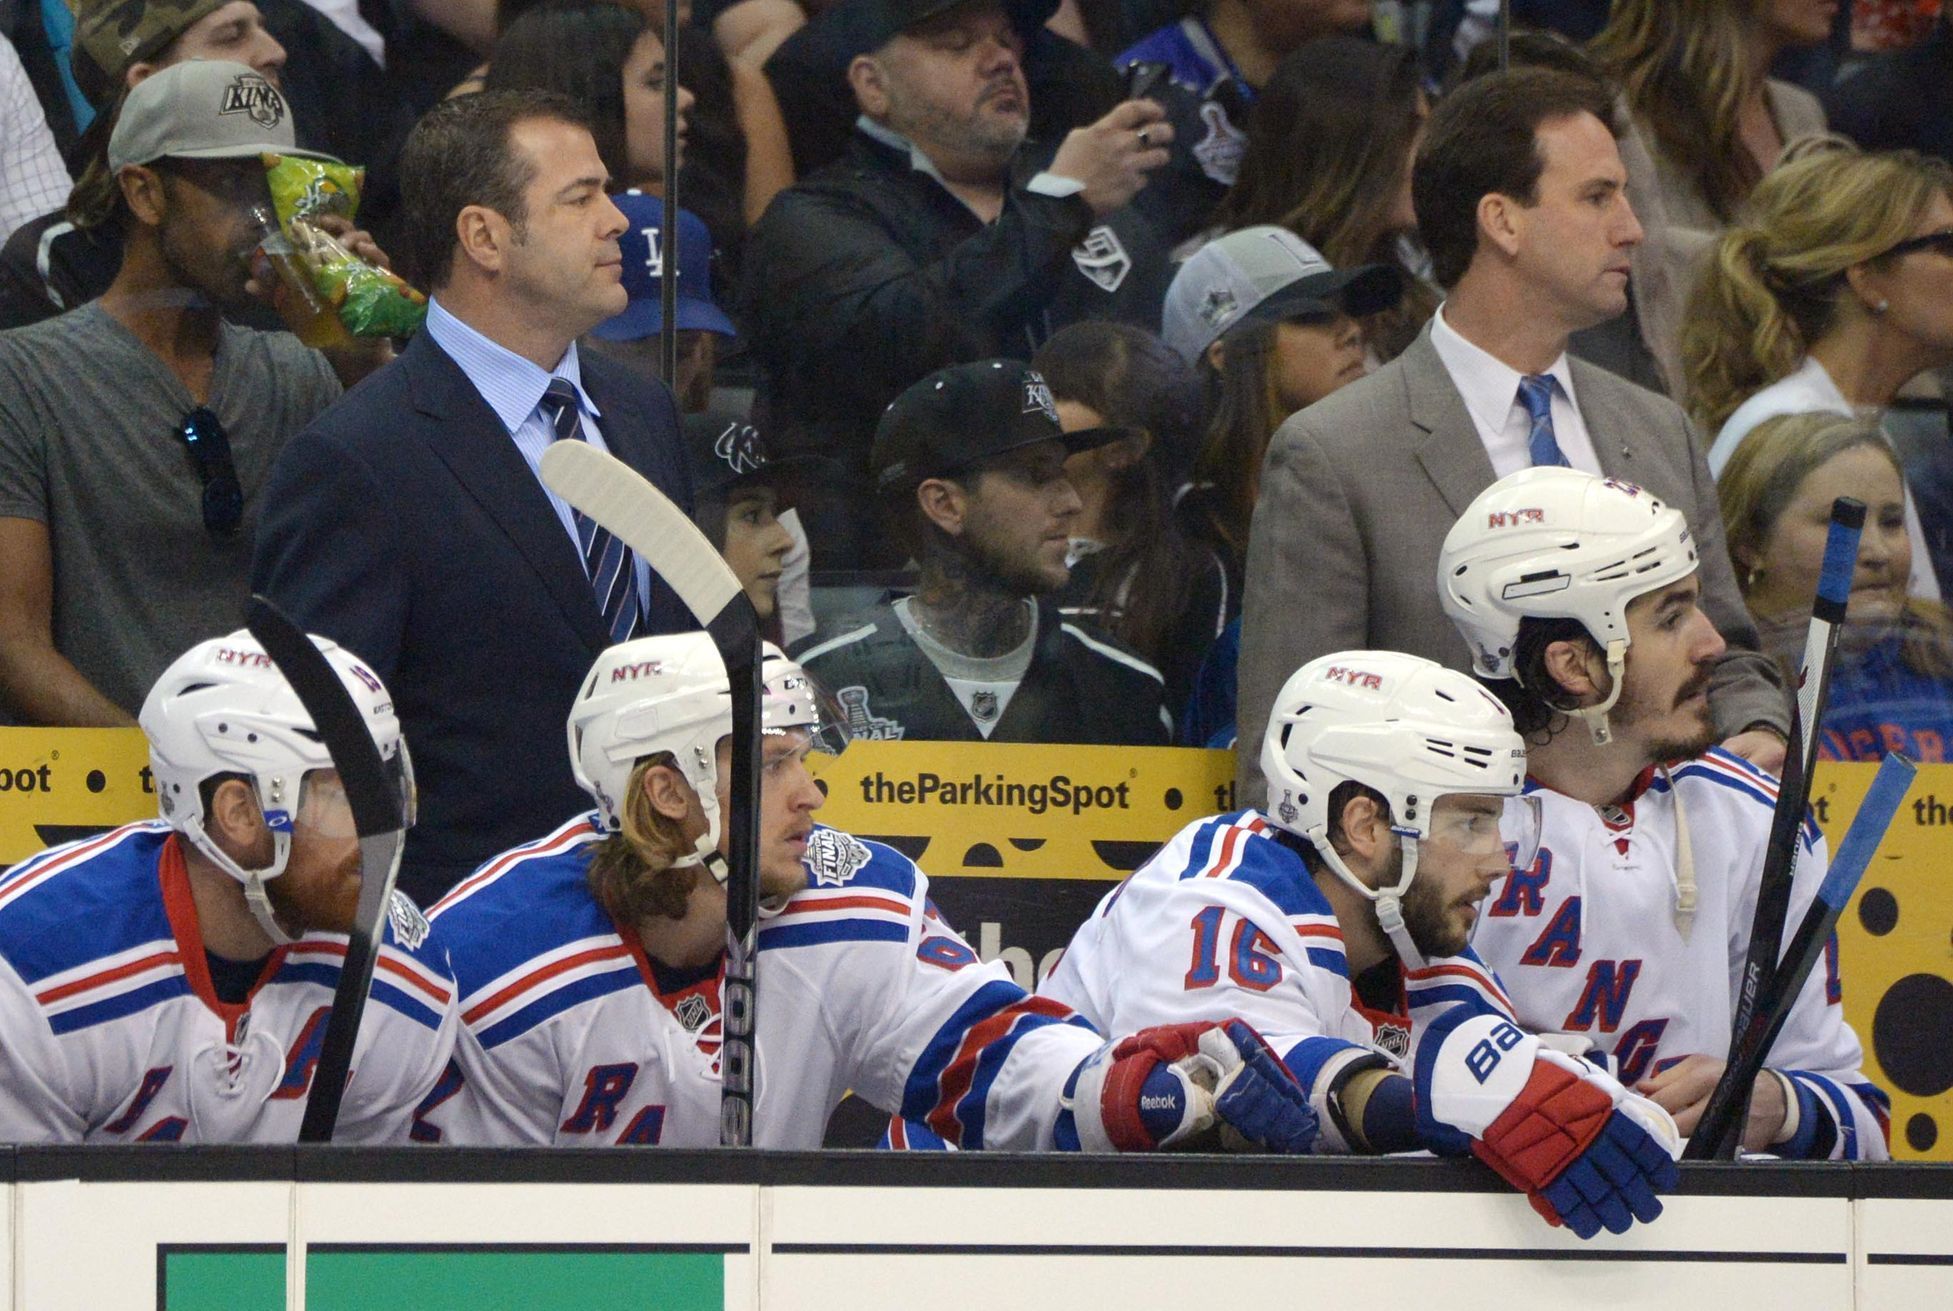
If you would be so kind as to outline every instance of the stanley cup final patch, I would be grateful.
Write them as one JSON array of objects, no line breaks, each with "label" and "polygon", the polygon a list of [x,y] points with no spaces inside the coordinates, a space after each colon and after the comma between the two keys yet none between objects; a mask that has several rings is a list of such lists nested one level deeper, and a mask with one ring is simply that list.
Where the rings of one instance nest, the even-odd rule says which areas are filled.
[{"label": "stanley cup final patch", "polygon": [[417,950],[426,939],[430,930],[429,923],[422,912],[407,895],[395,889],[389,898],[387,914],[396,944],[407,950]]},{"label": "stanley cup final patch", "polygon": [[1204,174],[1218,185],[1230,187],[1235,184],[1247,142],[1246,134],[1234,126],[1223,106],[1211,100],[1200,105],[1199,114],[1207,129],[1203,139],[1191,147],[1191,152]]},{"label": "stanley cup final patch", "polygon": [[838,830],[818,828],[810,833],[803,863],[818,886],[838,886],[846,883],[872,859],[869,849],[856,838]]},{"label": "stanley cup final patch", "polygon": [[1117,235],[1109,226],[1100,225],[1091,229],[1071,254],[1074,262],[1081,272],[1104,291],[1110,294],[1117,291],[1131,270],[1132,260]]}]

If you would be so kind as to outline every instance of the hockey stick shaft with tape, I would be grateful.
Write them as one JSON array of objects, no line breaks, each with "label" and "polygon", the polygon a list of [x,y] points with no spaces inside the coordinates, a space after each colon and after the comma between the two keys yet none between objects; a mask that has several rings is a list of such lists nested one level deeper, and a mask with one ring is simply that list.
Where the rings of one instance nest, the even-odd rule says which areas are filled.
[{"label": "hockey stick shaft with tape", "polygon": [[[1886,756],[1843,839],[1780,964],[1767,983],[1748,1029],[1740,1034],[1716,1092],[1728,1086],[1737,1146],[1746,1115],[1750,1092],[1809,977],[1824,952],[1839,919],[1854,894],[1916,775],[1916,765],[1897,753]],[[1708,1111],[1715,1108],[1714,1094],[1695,1133],[1700,1138],[1709,1124]]]},{"label": "hockey stick shaft with tape", "polygon": [[300,1130],[301,1143],[330,1143],[334,1132],[375,967],[382,932],[399,865],[405,826],[399,791],[389,779],[382,756],[358,708],[335,670],[304,631],[263,596],[253,596],[247,608],[247,625],[305,707],[340,776],[360,843],[362,879],[351,929]]},{"label": "hockey stick shaft with tape", "polygon": [[[1793,885],[1800,833],[1808,804],[1818,736],[1839,629],[1845,615],[1865,512],[1863,502],[1841,497],[1833,505],[1823,561],[1794,702],[1785,759],[1758,886],[1755,909],[1735,1001],[1728,1060],[1733,1069],[1739,1042],[1754,1022],[1764,988],[1777,969]],[[1741,1135],[1740,1113],[1746,1105],[1750,1088],[1731,1086],[1725,1076],[1709,1100],[1687,1150],[1691,1160],[1732,1157]]]},{"label": "hockey stick shaft with tape", "polygon": [[628,465],[584,442],[556,442],[544,452],[540,466],[543,482],[575,508],[619,537],[668,583],[711,638],[727,670],[731,693],[732,741],[728,814],[727,961],[721,994],[723,1012],[721,1142],[724,1146],[750,1146],[755,1073],[754,1025],[756,1021],[755,944],[758,905],[759,713],[761,690],[761,650],[758,619],[735,574],[683,510]]}]

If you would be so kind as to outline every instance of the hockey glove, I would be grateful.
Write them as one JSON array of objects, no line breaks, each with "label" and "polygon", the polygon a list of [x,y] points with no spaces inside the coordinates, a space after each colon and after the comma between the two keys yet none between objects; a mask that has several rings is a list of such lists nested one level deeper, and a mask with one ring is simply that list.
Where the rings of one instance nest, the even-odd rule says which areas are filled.
[{"label": "hockey glove", "polygon": [[1636,1221],[1651,1222],[1662,1210],[1657,1194],[1675,1187],[1680,1140],[1672,1121],[1658,1106],[1631,1093],[1594,1065],[1553,1049],[1505,1020],[1454,1007],[1421,1033],[1413,1067],[1420,1131],[1435,1151],[1461,1153],[1468,1149],[1526,1195],[1542,1217],[1587,1239],[1601,1230],[1623,1233]]},{"label": "hockey glove", "polygon": [[1076,1072],[1070,1098],[1077,1148],[1087,1151],[1151,1151],[1172,1146],[1218,1125],[1232,1131],[1234,1142],[1223,1132],[1223,1145],[1298,1154],[1310,1151],[1319,1127],[1304,1090],[1251,1026],[1237,1019],[1223,1023],[1201,1022],[1147,1028],[1099,1052]]}]

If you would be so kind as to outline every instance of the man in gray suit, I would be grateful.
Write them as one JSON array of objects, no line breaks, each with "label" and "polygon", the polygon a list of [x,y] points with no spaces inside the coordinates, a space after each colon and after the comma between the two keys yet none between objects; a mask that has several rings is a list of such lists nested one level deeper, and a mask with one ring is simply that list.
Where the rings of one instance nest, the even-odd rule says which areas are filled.
[{"label": "man in gray suit", "polygon": [[1776,667],[1760,653],[1729,563],[1714,488],[1688,421],[1675,403],[1566,355],[1567,336],[1625,311],[1629,253],[1643,235],[1627,198],[1607,94],[1581,79],[1547,69],[1519,69],[1470,82],[1437,107],[1413,171],[1414,199],[1421,231],[1448,297],[1426,330],[1397,360],[1290,418],[1276,433],[1266,457],[1247,557],[1237,719],[1243,751],[1237,774],[1244,803],[1260,796],[1258,749],[1270,705],[1283,680],[1308,660],[1340,649],[1395,648],[1469,670],[1468,651],[1439,606],[1436,573],[1441,543],[1456,517],[1497,477],[1534,464],[1563,464],[1642,485],[1686,516],[1700,551],[1705,610],[1729,644],[1711,684],[1712,708],[1726,747],[1770,770],[1781,766],[1789,703]]}]

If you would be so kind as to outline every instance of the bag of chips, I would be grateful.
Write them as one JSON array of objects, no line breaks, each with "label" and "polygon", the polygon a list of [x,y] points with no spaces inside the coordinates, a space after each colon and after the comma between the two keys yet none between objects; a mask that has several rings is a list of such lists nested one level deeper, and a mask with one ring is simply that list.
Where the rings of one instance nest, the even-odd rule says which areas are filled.
[{"label": "bag of chips", "polygon": [[364,168],[344,164],[272,153],[262,155],[267,171],[267,180],[280,222],[288,229],[294,218],[333,215],[351,221],[356,217],[364,178]]},{"label": "bag of chips", "polygon": [[426,297],[396,275],[359,258],[313,220],[327,216],[353,221],[357,213],[365,169],[326,161],[268,153],[263,158],[278,219],[321,293],[334,305],[345,328],[358,337],[404,337],[418,330],[426,314]]}]

